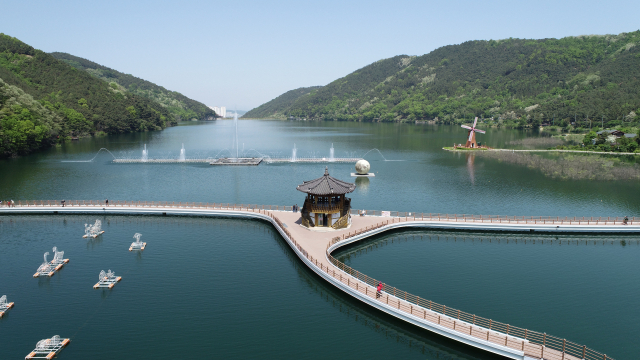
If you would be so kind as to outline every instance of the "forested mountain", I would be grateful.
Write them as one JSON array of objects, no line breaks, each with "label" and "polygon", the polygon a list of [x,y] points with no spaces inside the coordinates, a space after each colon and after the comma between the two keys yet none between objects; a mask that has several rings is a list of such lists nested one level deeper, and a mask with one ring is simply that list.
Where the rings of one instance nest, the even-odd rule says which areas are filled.
[{"label": "forested mountain", "polygon": [[305,87],[292,90],[289,91],[262,105],[247,112],[241,117],[245,118],[283,118],[285,114],[290,108],[299,98],[304,96],[315,90],[321,88],[321,86],[314,86],[310,87]]},{"label": "forested mountain", "polygon": [[[0,157],[13,156],[27,153],[75,137],[84,136],[96,133],[113,133],[161,129],[176,122],[177,118],[170,105],[166,107],[157,102],[129,91],[117,83],[110,84],[70,65],[5,34],[0,34]],[[193,101],[173,92],[175,99],[185,104]],[[204,117],[213,115],[212,111],[203,110]],[[190,115],[198,111],[186,109],[186,113]],[[132,79],[130,84],[122,80],[125,85],[137,84]],[[156,89],[149,87],[150,91],[155,93]],[[135,78],[127,76],[121,76],[125,79]],[[189,105],[193,109],[200,105]]]},{"label": "forested mountain", "polygon": [[399,56],[378,61],[296,99],[291,103],[277,101],[280,97],[253,110],[268,109],[270,114],[299,118],[352,121],[409,121],[427,119],[447,123],[478,116],[489,122],[518,124],[524,126],[553,121],[567,127],[576,119],[576,126],[587,124],[587,119],[600,120],[604,117],[605,125],[613,126],[623,121],[637,121],[640,113],[640,31],[615,35],[597,35],[538,40],[510,39],[495,41],[473,41],[443,47],[421,56]]},{"label": "forested mountain", "polygon": [[164,106],[174,117],[177,121],[194,119],[201,120],[213,120],[217,117],[213,110],[201,103],[191,99],[177,92],[171,91],[148,81],[135,77],[129,74],[125,74],[83,58],[60,52],[52,52],[52,56],[78,69],[83,70],[94,76],[103,80],[110,84],[113,88],[122,91],[128,91],[134,94],[154,100]]}]

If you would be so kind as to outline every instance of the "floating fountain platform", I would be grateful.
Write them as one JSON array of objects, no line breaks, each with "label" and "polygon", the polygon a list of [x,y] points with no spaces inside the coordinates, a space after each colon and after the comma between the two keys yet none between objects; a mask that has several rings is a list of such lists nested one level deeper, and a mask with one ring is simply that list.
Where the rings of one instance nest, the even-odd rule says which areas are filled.
[{"label": "floating fountain platform", "polygon": [[6,312],[14,306],[14,303],[12,302],[7,302],[7,300],[6,295],[2,295],[4,296],[0,297],[0,318],[3,317],[4,313]]},{"label": "floating fountain platform", "polygon": [[251,165],[255,166],[260,164],[263,160],[263,158],[258,158],[254,157],[252,158],[221,158],[215,159],[208,164],[213,165]]},{"label": "floating fountain platform", "polygon": [[208,163],[212,160],[205,158],[199,159],[148,159],[134,158],[130,159],[126,159],[120,158],[122,159],[113,159],[112,161],[115,163],[161,163],[165,164],[170,163]]},{"label": "floating fountain platform", "polygon": [[65,346],[69,344],[70,339],[66,338],[61,338],[57,335],[56,335],[49,339],[44,339],[38,342],[35,349],[24,358],[27,359],[51,359],[57,355]]},{"label": "floating fountain platform", "polygon": [[110,269],[109,271],[105,273],[103,269],[99,275],[99,282],[94,285],[93,287],[94,289],[103,288],[108,288],[110,289],[114,287],[117,282],[121,281],[122,277],[116,277],[114,271],[113,273]]}]

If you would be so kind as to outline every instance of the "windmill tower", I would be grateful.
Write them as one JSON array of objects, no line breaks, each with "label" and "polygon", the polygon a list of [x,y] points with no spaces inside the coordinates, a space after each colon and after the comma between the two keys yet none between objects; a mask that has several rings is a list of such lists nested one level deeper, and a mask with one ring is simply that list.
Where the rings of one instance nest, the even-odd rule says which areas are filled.
[{"label": "windmill tower", "polygon": [[472,127],[470,127],[465,125],[461,125],[461,127],[469,130],[468,135],[469,133],[468,139],[465,145],[465,148],[477,148],[477,144],[475,134],[476,132],[485,134],[486,132],[482,130],[476,129],[476,128],[478,117],[475,117],[475,119]]}]

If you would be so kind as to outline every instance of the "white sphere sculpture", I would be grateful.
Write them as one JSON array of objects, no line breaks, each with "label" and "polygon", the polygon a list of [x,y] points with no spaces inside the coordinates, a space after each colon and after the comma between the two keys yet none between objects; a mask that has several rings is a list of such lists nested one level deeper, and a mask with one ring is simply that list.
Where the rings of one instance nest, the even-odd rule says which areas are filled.
[{"label": "white sphere sculpture", "polygon": [[361,175],[365,175],[369,173],[370,167],[370,163],[367,161],[363,159],[359,160],[358,160],[355,166],[356,172]]}]

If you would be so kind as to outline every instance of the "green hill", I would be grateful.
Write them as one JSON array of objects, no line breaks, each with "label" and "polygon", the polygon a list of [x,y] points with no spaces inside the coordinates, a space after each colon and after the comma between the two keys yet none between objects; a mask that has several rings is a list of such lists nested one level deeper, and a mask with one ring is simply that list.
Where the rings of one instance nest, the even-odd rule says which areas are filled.
[{"label": "green hill", "polygon": [[197,101],[191,99],[177,92],[171,91],[148,81],[135,77],[129,74],[125,74],[88,60],[65,53],[57,52],[52,52],[52,56],[80,70],[84,70],[90,74],[107,82],[115,89],[122,91],[128,91],[134,94],[156,101],[162,105],[173,115],[176,120],[213,120],[217,117],[214,111],[205,105]]},{"label": "green hill", "polygon": [[421,56],[402,55],[378,61],[320,88],[314,88],[308,95],[295,98],[292,103],[280,101],[287,93],[249,112],[265,109],[280,116],[324,120],[359,121],[398,121],[435,120],[440,123],[450,123],[478,116],[493,124],[528,126],[549,122],[569,127],[575,118],[578,126],[588,126],[587,118],[600,121],[604,116],[605,125],[612,126],[640,120],[636,114],[640,114],[640,31],[615,35],[598,35],[536,40],[514,39],[483,41],[473,41],[443,47]]},{"label": "green hill", "polygon": [[71,66],[10,36],[0,34],[0,121],[0,157],[13,156],[30,152],[73,137],[85,136],[98,132],[112,133],[163,129],[175,120],[166,108],[151,100],[111,86],[109,84]]},{"label": "green hill", "polygon": [[249,111],[242,115],[243,118],[257,118],[261,119],[268,118],[284,118],[285,114],[298,99],[322,87],[320,86],[313,86],[311,87],[305,87],[291,90],[260,106]]}]

